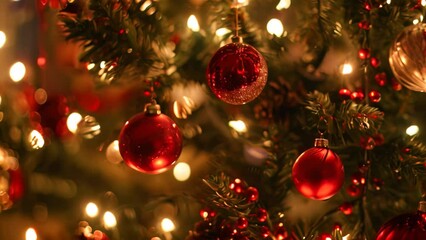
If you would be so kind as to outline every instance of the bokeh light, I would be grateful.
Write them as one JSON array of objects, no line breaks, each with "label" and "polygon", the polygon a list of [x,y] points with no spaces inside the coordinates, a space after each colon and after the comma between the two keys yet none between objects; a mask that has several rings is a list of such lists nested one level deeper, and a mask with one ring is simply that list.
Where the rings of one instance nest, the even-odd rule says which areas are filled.
[{"label": "bokeh light", "polygon": [[276,9],[278,10],[287,9],[289,8],[291,4],[291,0],[279,0],[281,1],[277,4]]},{"label": "bokeh light", "polygon": [[91,202],[89,202],[86,206],[85,211],[87,215],[87,216],[92,217],[92,218],[97,216],[99,211],[98,207],[95,203]]},{"label": "bokeh light", "polygon": [[180,181],[184,181],[188,180],[191,174],[191,170],[190,165],[184,162],[181,162],[177,164],[176,165],[173,170],[173,174],[176,180]]},{"label": "bokeh light", "polygon": [[81,114],[77,113],[78,112],[73,112],[68,116],[66,124],[69,131],[75,134],[76,133],[78,129],[78,125],[82,119],[82,118]]},{"label": "bokeh light", "polygon": [[44,146],[45,142],[43,137],[41,133],[36,130],[32,130],[29,135],[28,137],[28,141],[33,149],[40,149]]},{"label": "bokeh light", "polygon": [[267,24],[267,31],[272,35],[276,35],[277,37],[281,37],[284,32],[284,28],[282,23],[279,19],[273,18],[269,20]]},{"label": "bokeh light", "polygon": [[164,218],[161,222],[161,228],[162,228],[164,232],[170,232],[174,230],[175,230],[175,225],[172,220],[168,218]]},{"label": "bokeh light", "polygon": [[193,31],[194,32],[196,32],[200,31],[200,27],[197,19],[195,16],[196,15],[190,15],[190,16],[187,21],[187,27]]},{"label": "bokeh light", "polygon": [[117,224],[116,218],[114,214],[112,212],[108,211],[106,211],[103,216],[103,220],[105,228],[107,228],[107,229],[115,227]]},{"label": "bokeh light", "polygon": [[28,228],[25,233],[25,240],[37,240],[37,234],[34,228]]},{"label": "bokeh light", "polygon": [[413,125],[409,126],[406,130],[406,134],[410,136],[412,136],[416,135],[419,131],[419,127],[416,125]]},{"label": "bokeh light", "polygon": [[13,80],[11,81],[17,82],[21,81],[25,76],[26,72],[26,68],[24,64],[21,62],[15,62],[11,67],[9,72],[10,78]]},{"label": "bokeh light", "polygon": [[343,75],[347,75],[352,73],[353,71],[353,69],[352,65],[348,63],[344,63],[341,67],[341,72]]},{"label": "bokeh light", "polygon": [[243,122],[245,121],[239,120],[233,120],[228,122],[229,126],[239,133],[243,133],[247,132],[247,128],[245,123]]},{"label": "bokeh light", "polygon": [[5,45],[6,41],[7,37],[6,39],[6,34],[2,31],[0,31],[0,48],[1,48]]}]

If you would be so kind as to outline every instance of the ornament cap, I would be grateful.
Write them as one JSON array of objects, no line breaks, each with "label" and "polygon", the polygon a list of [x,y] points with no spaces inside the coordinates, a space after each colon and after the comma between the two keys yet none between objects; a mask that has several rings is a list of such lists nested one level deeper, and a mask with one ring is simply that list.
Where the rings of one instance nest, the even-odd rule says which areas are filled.
[{"label": "ornament cap", "polygon": [[422,212],[426,212],[426,201],[420,201],[419,203],[418,210]]},{"label": "ornament cap", "polygon": [[233,36],[231,39],[233,43],[243,43],[243,38],[239,36]]},{"label": "ornament cap", "polygon": [[314,144],[315,147],[321,147],[328,148],[329,144],[327,139],[320,137],[321,138],[316,138]]},{"label": "ornament cap", "polygon": [[144,108],[145,114],[150,115],[157,115],[161,114],[161,109],[160,105],[156,104],[155,100],[154,102],[150,103],[145,105],[145,110]]}]

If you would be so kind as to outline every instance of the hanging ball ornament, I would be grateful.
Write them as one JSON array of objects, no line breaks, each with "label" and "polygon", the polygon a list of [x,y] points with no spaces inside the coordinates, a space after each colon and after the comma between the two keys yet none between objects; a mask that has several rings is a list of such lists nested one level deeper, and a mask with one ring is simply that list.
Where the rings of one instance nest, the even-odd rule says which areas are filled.
[{"label": "hanging ball ornament", "polygon": [[262,55],[252,46],[243,43],[240,37],[234,37],[234,42],[228,44],[220,48],[213,56],[208,65],[206,73],[208,85],[212,91],[218,98],[227,103],[235,105],[242,105],[255,99],[262,91],[267,81],[268,71],[266,63]]},{"label": "hanging ball ornament", "polygon": [[119,151],[125,163],[132,168],[143,173],[154,174],[162,173],[170,168],[176,161],[180,155],[182,148],[182,136],[175,122],[167,116],[161,113],[159,105],[154,103],[146,106],[145,112],[136,115],[126,122],[119,136]]},{"label": "hanging ball ornament", "polygon": [[389,240],[412,239],[426,239],[426,201],[421,201],[419,205],[418,211],[414,213],[404,214],[395,217],[384,224],[379,230],[377,235],[376,240]]},{"label": "hanging ball ornament", "polygon": [[328,148],[328,140],[323,138],[317,138],[315,141],[314,147],[307,150],[298,157],[295,162],[292,169],[292,179],[298,191],[306,197],[316,200],[325,200],[330,198],[338,192],[344,183],[344,168],[338,155]]},{"label": "hanging ball ornament", "polygon": [[389,56],[389,62],[393,73],[397,80],[405,87],[413,91],[426,92],[426,63],[425,59],[426,55],[426,23],[419,23],[421,24],[412,25],[404,29],[397,37],[390,49]]}]

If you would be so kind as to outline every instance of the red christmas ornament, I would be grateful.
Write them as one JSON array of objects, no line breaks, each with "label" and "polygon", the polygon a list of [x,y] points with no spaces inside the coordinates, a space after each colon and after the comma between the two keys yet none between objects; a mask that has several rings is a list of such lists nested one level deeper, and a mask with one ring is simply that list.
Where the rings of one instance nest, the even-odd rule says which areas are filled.
[{"label": "red christmas ornament", "polygon": [[266,63],[263,57],[256,49],[249,45],[239,42],[234,42],[221,47],[214,55],[208,65],[206,74],[207,76],[207,82],[211,90],[218,98],[227,103],[235,105],[242,105],[255,99],[262,91],[267,82],[268,71]]},{"label": "red christmas ornament", "polygon": [[342,204],[339,208],[339,209],[343,214],[348,215],[352,214],[353,210],[353,205],[350,203],[346,202]]},{"label": "red christmas ornament", "polygon": [[267,219],[268,215],[267,211],[263,208],[259,208],[257,211],[256,216],[259,222],[265,222]]},{"label": "red christmas ornament", "polygon": [[161,113],[159,105],[150,103],[147,107],[145,112],[133,116],[124,126],[121,131],[119,138],[119,151],[125,162],[128,166],[136,170],[144,173],[153,174],[161,173],[169,169],[176,161],[180,155],[182,148],[182,136],[175,122],[167,116]]},{"label": "red christmas ornament", "polygon": [[381,98],[381,96],[380,92],[376,91],[377,90],[373,90],[371,91],[370,91],[368,95],[371,102],[376,103],[380,102]]},{"label": "red christmas ornament", "polygon": [[378,85],[382,87],[386,85],[387,81],[387,76],[385,72],[381,72],[383,73],[377,73],[375,76],[375,80]]},{"label": "red christmas ornament", "polygon": [[357,103],[361,103],[364,99],[364,97],[365,97],[363,92],[361,91],[355,91],[357,92],[352,92],[351,95],[351,100]]},{"label": "red christmas ornament", "polygon": [[230,182],[229,188],[234,191],[234,192],[239,194],[243,192],[243,184],[241,180],[242,179],[236,178],[231,184]]},{"label": "red christmas ornament", "polygon": [[362,60],[368,59],[370,56],[370,50],[365,48],[361,48],[358,53],[358,57]]},{"label": "red christmas ornament", "polygon": [[248,224],[248,220],[244,217],[240,217],[240,219],[239,217],[236,224],[237,228],[242,229],[243,229],[247,228]]},{"label": "red christmas ornament", "polygon": [[345,101],[351,99],[351,95],[352,93],[349,89],[345,88],[343,88],[339,90],[339,95],[341,100]]},{"label": "red christmas ornament", "polygon": [[253,187],[249,187],[249,189],[248,187],[245,193],[249,202],[254,202],[258,200],[259,193],[258,192],[257,188]]},{"label": "red christmas ornament", "polygon": [[379,230],[377,235],[376,240],[385,240],[420,239],[426,239],[426,202],[422,201],[419,205],[419,209],[416,213],[403,214],[393,218],[384,224]]},{"label": "red christmas ornament", "polygon": [[262,226],[261,229],[261,236],[264,238],[268,238],[270,235],[271,234],[269,228],[265,226]]},{"label": "red christmas ornament", "polygon": [[69,113],[70,111],[66,97],[61,95],[57,95],[55,96],[49,96],[46,102],[42,105],[40,105],[37,111],[40,115],[41,119],[41,124],[44,128],[48,128],[52,130],[52,131],[56,131],[57,129],[62,127],[64,119]]},{"label": "red christmas ornament", "polygon": [[298,157],[292,168],[292,179],[298,191],[306,197],[317,200],[325,200],[330,198],[338,192],[342,186],[344,181],[344,169],[341,161],[338,155],[328,148],[328,140],[321,138],[317,138],[315,141],[314,147],[307,150]]},{"label": "red christmas ornament", "polygon": [[354,184],[352,184],[348,186],[346,190],[347,194],[352,197],[358,197],[361,193],[361,189],[362,191],[361,187]]},{"label": "red christmas ornament", "polygon": [[275,237],[279,240],[282,240],[287,238],[288,236],[288,234],[283,224],[284,223],[279,223],[276,228],[274,232]]},{"label": "red christmas ornament", "polygon": [[380,65],[380,61],[379,59],[375,57],[371,57],[370,61],[370,65],[375,68],[376,68]]},{"label": "red christmas ornament", "polygon": [[331,234],[325,233],[320,234],[317,238],[317,240],[331,240],[333,239]]}]

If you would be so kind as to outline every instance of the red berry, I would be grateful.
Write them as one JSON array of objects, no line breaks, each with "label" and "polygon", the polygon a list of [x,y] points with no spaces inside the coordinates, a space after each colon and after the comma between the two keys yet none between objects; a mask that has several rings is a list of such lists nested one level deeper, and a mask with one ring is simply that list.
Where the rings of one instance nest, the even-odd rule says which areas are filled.
[{"label": "red berry", "polygon": [[370,61],[370,65],[375,68],[376,68],[380,65],[380,61],[379,59],[375,57],[371,57]]},{"label": "red berry", "polygon": [[339,209],[343,214],[348,215],[352,214],[353,210],[353,205],[351,203],[345,202],[347,203],[343,203],[339,208]]},{"label": "red berry", "polygon": [[380,102],[381,98],[381,96],[380,92],[376,91],[377,90],[373,90],[371,91],[370,91],[368,95],[371,102],[376,103]]},{"label": "red berry", "polygon": [[368,59],[370,56],[370,50],[365,48],[361,48],[358,53],[358,57],[362,60]]},{"label": "red berry", "polygon": [[357,92],[352,92],[351,94],[351,98],[354,102],[359,103],[363,101],[364,99],[364,93],[361,91],[355,91]]},{"label": "red berry", "polygon": [[244,217],[240,217],[239,219],[238,217],[237,224],[237,228],[242,229],[243,229],[247,228],[248,224],[248,220]]},{"label": "red berry", "polygon": [[257,188],[253,187],[249,187],[248,189],[247,187],[246,194],[247,198],[249,202],[254,202],[258,200],[259,193],[258,192]]},{"label": "red berry", "polygon": [[268,215],[267,211],[263,208],[259,208],[257,211],[256,215],[259,222],[265,222],[267,219]]},{"label": "red berry", "polygon": [[351,93],[352,93],[349,89],[345,88],[343,88],[339,90],[339,96],[341,100],[345,101],[351,99]]},{"label": "red berry", "polygon": [[382,87],[386,85],[387,81],[387,78],[386,73],[382,72],[383,73],[377,73],[375,76],[375,80],[378,85]]}]

